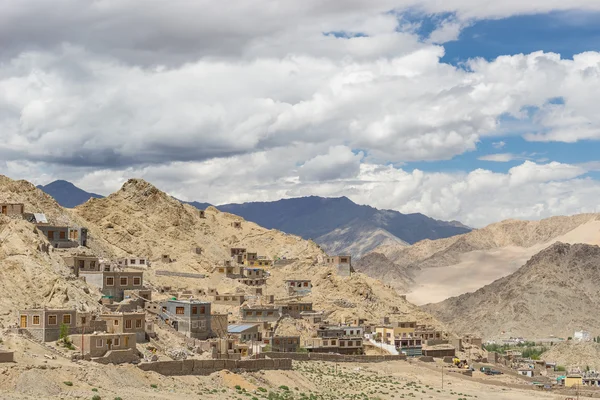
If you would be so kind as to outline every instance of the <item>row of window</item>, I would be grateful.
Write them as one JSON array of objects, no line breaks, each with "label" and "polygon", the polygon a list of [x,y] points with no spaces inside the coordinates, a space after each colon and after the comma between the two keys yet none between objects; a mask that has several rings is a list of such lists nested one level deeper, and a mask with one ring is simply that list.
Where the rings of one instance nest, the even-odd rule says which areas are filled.
[{"label": "row of window", "polygon": [[[129,286],[129,278],[127,277],[120,277],[119,281],[120,285],[120,286],[125,287]],[[141,286],[142,282],[142,278],[140,277],[133,277],[133,286]],[[106,286],[114,286],[115,277],[106,277]]]},{"label": "row of window", "polygon": [[[121,342],[119,337],[114,337],[116,338],[106,339],[106,341],[103,339],[96,339],[96,347],[99,348],[104,348],[105,342],[108,348],[109,345],[112,348],[121,346]],[[125,336],[125,346],[129,346],[129,338]]]},{"label": "row of window", "polygon": [[[57,315],[49,315],[48,318],[48,325],[58,325],[57,321],[58,321]],[[72,320],[70,314],[64,314],[62,317],[62,324],[70,325]],[[40,325],[40,316],[38,315],[33,315],[32,320],[32,324],[35,325]]]},{"label": "row of window", "polygon": [[[204,306],[192,306],[191,309],[191,314],[194,315],[202,315],[206,313],[206,307]],[[179,315],[185,315],[185,307],[176,307],[176,314]],[[166,311],[166,310],[167,309],[163,310]]]},{"label": "row of window", "polygon": [[[133,320],[127,319],[129,320],[125,320],[125,329],[132,329],[133,324],[132,321]],[[136,319],[135,322],[135,327],[138,328],[142,328],[143,324],[142,319]],[[113,321],[113,325],[115,326],[119,326],[119,322],[120,323],[118,319],[116,319]]]},{"label": "row of window", "polygon": [[[246,316],[248,317],[253,316],[253,315],[258,317],[263,316],[263,311],[246,311]],[[268,311],[264,313],[267,316],[274,316],[274,311]]]}]

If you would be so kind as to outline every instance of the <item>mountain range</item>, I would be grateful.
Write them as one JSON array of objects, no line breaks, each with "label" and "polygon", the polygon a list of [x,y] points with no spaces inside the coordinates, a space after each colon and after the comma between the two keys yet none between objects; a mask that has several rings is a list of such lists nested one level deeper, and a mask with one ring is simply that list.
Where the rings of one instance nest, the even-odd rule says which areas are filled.
[{"label": "mountain range", "polygon": [[[312,239],[330,254],[349,254],[356,258],[364,255],[382,245],[406,246],[424,239],[436,239],[449,237],[471,231],[472,229],[455,221],[449,222],[432,219],[422,214],[405,214],[391,210],[379,210],[369,206],[356,204],[346,197],[328,198],[310,196],[267,202],[254,202],[238,204],[227,204],[216,206],[219,210],[237,215],[270,229],[277,229],[286,233],[297,235],[305,239]],[[61,206],[71,208],[83,203],[92,198],[103,197],[93,193],[88,193],[67,181],[57,181],[39,188],[54,197]],[[193,201],[186,203],[203,210],[212,204]]]}]

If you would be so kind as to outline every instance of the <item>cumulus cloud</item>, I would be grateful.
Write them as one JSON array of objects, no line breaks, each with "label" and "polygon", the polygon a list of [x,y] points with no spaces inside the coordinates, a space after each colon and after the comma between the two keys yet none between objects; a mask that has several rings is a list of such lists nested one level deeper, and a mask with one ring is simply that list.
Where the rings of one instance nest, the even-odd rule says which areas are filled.
[{"label": "cumulus cloud", "polygon": [[[543,164],[526,162],[501,175],[480,168],[462,173],[429,173],[393,168],[409,161],[445,160],[475,149],[481,138],[498,135],[504,116],[527,121],[534,127],[524,138],[531,141],[572,141],[600,138],[600,119],[594,107],[600,90],[600,52],[582,53],[570,60],[551,53],[508,55],[493,60],[475,59],[457,67],[440,62],[445,48],[437,44],[456,39],[462,28],[477,19],[568,9],[600,10],[600,3],[594,0],[555,1],[551,0],[484,2],[477,0],[394,0],[354,1],[312,0],[284,3],[267,0],[229,2],[226,14],[218,2],[200,0],[195,2],[146,0],[117,1],[33,0],[28,2],[5,0],[0,20],[0,169],[9,175],[45,183],[55,177],[69,179],[96,193],[110,193],[129,177],[142,176],[177,197],[221,203],[236,201],[265,200],[310,194],[347,195],[357,201],[407,212],[423,212],[440,218],[455,219],[477,226],[501,215],[532,217],[591,208],[587,195],[595,190],[596,182],[582,177],[587,168],[556,163]],[[408,10],[425,15],[448,13],[428,38],[419,37],[414,27],[401,26],[401,15]],[[520,159],[512,153],[485,155],[481,160],[502,161]],[[582,200],[566,197],[587,184]],[[508,188],[517,188],[523,199],[508,195]],[[543,198],[549,195],[557,196],[553,204]],[[494,142],[495,149],[504,148],[505,142]],[[560,96],[561,105],[550,101]]]}]

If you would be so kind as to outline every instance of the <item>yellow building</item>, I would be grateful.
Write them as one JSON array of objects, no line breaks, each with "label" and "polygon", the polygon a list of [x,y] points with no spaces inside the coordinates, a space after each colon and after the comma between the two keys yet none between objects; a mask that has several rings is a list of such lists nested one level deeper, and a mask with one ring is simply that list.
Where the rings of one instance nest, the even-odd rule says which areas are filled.
[{"label": "yellow building", "polygon": [[572,375],[567,375],[565,378],[565,387],[573,387],[580,386],[583,384],[583,380],[581,375],[580,375],[570,374]]},{"label": "yellow building", "polygon": [[379,326],[375,327],[375,332],[377,337],[381,338],[381,341],[388,344],[393,344],[395,338],[407,338],[415,336],[416,326],[416,322],[395,322],[389,325]]}]

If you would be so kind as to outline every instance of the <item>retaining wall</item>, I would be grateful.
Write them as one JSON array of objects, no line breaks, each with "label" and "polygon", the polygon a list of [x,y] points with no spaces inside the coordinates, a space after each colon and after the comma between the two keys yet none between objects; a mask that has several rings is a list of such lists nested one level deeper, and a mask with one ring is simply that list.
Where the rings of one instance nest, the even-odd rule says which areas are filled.
[{"label": "retaining wall", "polygon": [[163,270],[156,270],[154,275],[161,276],[173,276],[191,278],[196,278],[201,279],[206,277],[204,274],[186,273],[175,272]]},{"label": "retaining wall", "polygon": [[166,376],[189,375],[207,375],[225,369],[234,371],[235,370],[255,371],[262,370],[292,370],[292,359],[263,359],[241,360],[218,359],[210,360],[194,360],[172,361],[162,361],[158,362],[142,363],[137,366],[144,371],[153,371]]},{"label": "retaining wall", "polygon": [[258,357],[267,357],[271,359],[283,359],[287,358],[298,361],[321,361],[342,362],[346,362],[369,363],[404,360],[408,359],[406,355],[380,355],[382,356],[374,355],[345,355],[322,353],[293,353],[271,352],[263,352],[258,355]]}]

